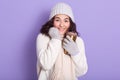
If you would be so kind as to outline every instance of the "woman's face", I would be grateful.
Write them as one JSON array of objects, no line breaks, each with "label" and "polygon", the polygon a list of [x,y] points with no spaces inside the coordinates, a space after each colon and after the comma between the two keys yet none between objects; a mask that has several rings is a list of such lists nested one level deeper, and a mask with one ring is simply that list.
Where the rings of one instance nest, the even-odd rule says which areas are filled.
[{"label": "woman's face", "polygon": [[61,35],[64,35],[67,31],[70,26],[70,21],[69,16],[63,14],[59,14],[55,16],[53,23],[54,27],[56,27],[59,31]]}]

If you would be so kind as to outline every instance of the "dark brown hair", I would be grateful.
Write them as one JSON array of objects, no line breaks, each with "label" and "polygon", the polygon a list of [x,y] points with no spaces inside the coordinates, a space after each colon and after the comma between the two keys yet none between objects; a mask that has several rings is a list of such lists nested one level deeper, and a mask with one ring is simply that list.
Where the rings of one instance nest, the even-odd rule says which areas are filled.
[{"label": "dark brown hair", "polygon": [[[56,17],[53,17],[53,18],[45,23],[40,30],[41,33],[47,36],[49,36],[49,34],[48,33],[50,28],[53,27],[54,18]],[[69,16],[70,22],[70,26],[68,30],[68,32],[76,32],[78,36],[78,33],[76,29],[76,24],[72,21],[70,17]]]}]

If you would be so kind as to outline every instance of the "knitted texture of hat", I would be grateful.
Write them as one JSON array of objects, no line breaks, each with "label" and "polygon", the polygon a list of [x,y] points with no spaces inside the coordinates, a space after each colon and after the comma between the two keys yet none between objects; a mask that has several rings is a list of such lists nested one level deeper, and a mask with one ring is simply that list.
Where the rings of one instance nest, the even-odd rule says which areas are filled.
[{"label": "knitted texture of hat", "polygon": [[50,17],[49,15],[49,20],[53,18],[55,15],[60,14],[64,14],[68,16],[72,19],[73,22],[75,22],[73,14],[72,9],[68,4],[64,3],[60,2],[62,3],[57,3],[51,10]]}]

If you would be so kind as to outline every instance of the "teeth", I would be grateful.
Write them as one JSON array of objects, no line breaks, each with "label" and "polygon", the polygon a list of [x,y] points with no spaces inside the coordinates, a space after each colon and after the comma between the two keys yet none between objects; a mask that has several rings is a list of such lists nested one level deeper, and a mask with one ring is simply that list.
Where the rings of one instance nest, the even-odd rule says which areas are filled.
[{"label": "teeth", "polygon": [[63,31],[65,30],[61,30],[59,31]]},{"label": "teeth", "polygon": [[59,29],[60,31],[64,31],[65,30]]}]

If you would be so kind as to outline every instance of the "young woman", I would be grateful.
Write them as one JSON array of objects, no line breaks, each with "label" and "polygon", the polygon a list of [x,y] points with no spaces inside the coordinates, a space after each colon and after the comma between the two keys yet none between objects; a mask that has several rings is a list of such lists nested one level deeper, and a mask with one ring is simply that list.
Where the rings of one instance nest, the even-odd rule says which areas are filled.
[{"label": "young woman", "polygon": [[[38,34],[36,43],[37,53],[37,68],[38,80],[78,80],[78,77],[83,75],[87,72],[88,66],[87,67],[87,62],[85,54],[85,50],[84,43],[81,37],[78,36],[78,32],[77,32],[75,23],[73,13],[71,8],[68,4],[62,3],[57,3],[52,9],[50,14],[49,21],[44,24],[41,29],[39,34]],[[66,34],[69,32],[71,32],[77,34],[76,40],[71,39],[71,37]]]}]

